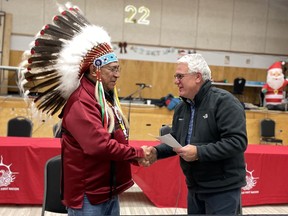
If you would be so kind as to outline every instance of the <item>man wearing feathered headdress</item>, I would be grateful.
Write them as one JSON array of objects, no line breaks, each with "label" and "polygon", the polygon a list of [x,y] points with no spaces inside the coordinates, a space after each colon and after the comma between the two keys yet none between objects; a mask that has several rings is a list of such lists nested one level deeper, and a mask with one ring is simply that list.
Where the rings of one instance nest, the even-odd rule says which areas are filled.
[{"label": "man wearing feathered headdress", "polygon": [[283,96],[283,92],[288,84],[288,79],[287,81],[284,77],[282,66],[282,62],[278,61],[274,63],[268,68],[267,75],[267,80],[266,84],[262,87],[262,93],[265,94],[265,99],[266,107],[271,110],[285,110],[285,106],[283,106],[283,101],[284,97]]},{"label": "man wearing feathered headdress", "polygon": [[46,25],[38,34],[32,48],[21,64],[26,68],[20,72],[20,87],[27,96],[37,92],[36,102],[39,109],[52,115],[61,110],[62,126],[61,151],[63,172],[62,173],[62,188],[63,202],[67,207],[69,215],[120,215],[118,195],[133,185],[131,177],[130,162],[137,162],[146,165],[145,156],[145,147],[140,148],[129,146],[128,141],[128,123],[122,112],[118,99],[115,85],[120,75],[120,68],[117,57],[113,51],[108,33],[103,28],[90,24],[80,12],[78,8],[66,3],[66,6],[59,6],[61,15],[53,17],[53,24]]}]

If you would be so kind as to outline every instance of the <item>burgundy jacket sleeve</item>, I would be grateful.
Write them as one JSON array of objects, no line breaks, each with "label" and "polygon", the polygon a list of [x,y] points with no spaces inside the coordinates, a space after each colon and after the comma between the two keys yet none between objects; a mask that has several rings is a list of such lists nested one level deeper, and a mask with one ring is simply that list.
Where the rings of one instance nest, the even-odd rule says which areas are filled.
[{"label": "burgundy jacket sleeve", "polygon": [[75,140],[79,143],[85,154],[90,155],[94,155],[101,158],[102,157],[113,160],[118,161],[125,160],[129,160],[133,159],[137,157],[143,157],[145,152],[140,148],[136,148],[124,143],[120,143],[115,139],[111,138],[111,134],[103,127],[100,112],[100,106],[96,101],[82,98],[78,99],[72,100],[70,104],[67,108],[67,112],[66,121],[63,125],[73,136]]}]

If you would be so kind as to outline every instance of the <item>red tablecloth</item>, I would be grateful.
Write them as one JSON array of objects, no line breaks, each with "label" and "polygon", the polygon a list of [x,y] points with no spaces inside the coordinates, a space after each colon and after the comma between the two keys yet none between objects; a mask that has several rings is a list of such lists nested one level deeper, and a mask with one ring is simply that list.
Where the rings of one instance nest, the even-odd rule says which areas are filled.
[{"label": "red tablecloth", "polygon": [[7,137],[0,137],[0,158],[1,156],[0,165],[0,203],[5,204],[42,204],[44,188],[44,170],[46,162],[49,158],[60,154],[60,140],[55,138],[29,138]]},{"label": "red tablecloth", "polygon": [[[249,145],[245,153],[245,158],[247,167],[246,171],[247,186],[242,189],[242,205],[246,206],[266,204],[275,204],[288,203],[288,183],[287,185],[288,174],[287,170],[288,164],[288,146],[257,145]],[[158,207],[181,207],[185,208],[187,206],[186,202],[187,190],[184,177],[179,164],[179,159],[177,156],[168,159],[160,160],[151,166],[147,168],[132,166],[133,178],[149,199]],[[159,142],[131,141],[132,145],[155,145]]]},{"label": "red tablecloth", "polygon": [[[60,140],[55,138],[28,138],[6,137],[0,137],[0,204],[42,204],[44,187],[44,169],[46,161],[53,156],[60,154]],[[249,145],[245,155],[247,166],[247,176],[248,186],[242,190],[242,200],[243,206],[265,204],[288,203],[288,186],[287,182],[288,152],[288,147],[282,146]],[[187,191],[184,177],[181,170],[178,157],[171,158],[158,161],[148,168],[132,166],[133,179],[139,186],[150,200],[158,207],[186,207],[186,197]],[[137,146],[148,145],[155,145],[159,142],[137,141],[130,141],[131,145]]]},{"label": "red tablecloth", "polygon": [[[132,172],[134,180],[144,193],[150,200],[155,206],[160,207],[186,207],[186,201],[187,191],[186,187],[185,178],[180,167],[179,163],[179,157],[170,157],[172,158],[163,159],[158,161],[149,167],[144,167],[132,166]],[[142,141],[130,141],[132,146],[152,145],[156,145],[160,142]]]},{"label": "red tablecloth", "polygon": [[259,145],[249,145],[247,150],[245,153],[246,165],[247,163],[246,174],[247,186],[242,189],[242,198],[244,206],[252,205],[267,204],[275,204],[288,203],[288,186],[287,182],[288,178],[288,174],[287,170],[288,164],[288,146]]}]

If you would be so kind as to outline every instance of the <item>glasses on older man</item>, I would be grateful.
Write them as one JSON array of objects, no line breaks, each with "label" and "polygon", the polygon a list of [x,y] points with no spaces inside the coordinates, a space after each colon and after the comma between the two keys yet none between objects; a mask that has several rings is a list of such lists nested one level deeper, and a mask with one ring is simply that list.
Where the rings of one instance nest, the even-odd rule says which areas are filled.
[{"label": "glasses on older man", "polygon": [[174,77],[175,79],[180,80],[186,76],[195,74],[193,73],[186,73],[184,74],[175,74]]},{"label": "glasses on older man", "polygon": [[121,72],[121,70],[120,66],[111,67],[109,66],[103,66],[102,68],[106,69],[113,73]]}]

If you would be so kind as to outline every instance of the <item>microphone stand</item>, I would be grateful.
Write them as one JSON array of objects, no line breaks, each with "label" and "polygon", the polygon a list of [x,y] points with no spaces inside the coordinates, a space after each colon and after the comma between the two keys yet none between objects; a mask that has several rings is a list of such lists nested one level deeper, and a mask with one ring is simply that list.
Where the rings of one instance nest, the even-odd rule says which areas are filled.
[{"label": "microphone stand", "polygon": [[129,124],[130,124],[130,118],[131,106],[132,100],[133,98],[131,97],[137,93],[139,93],[139,99],[141,99],[142,101],[141,92],[146,86],[144,85],[140,85],[138,89],[127,96],[121,99],[120,101],[123,100],[129,99],[128,110],[128,115],[127,119]]},{"label": "microphone stand", "polygon": [[121,99],[122,100],[126,100],[127,99],[131,100],[133,95],[136,95],[134,94],[139,93],[139,99],[142,99],[141,95],[141,91],[147,86],[144,85],[140,85],[138,89],[127,96]]}]

